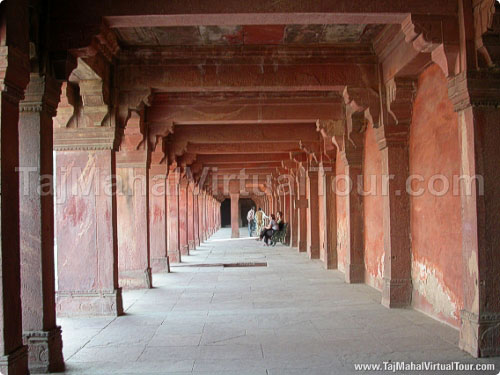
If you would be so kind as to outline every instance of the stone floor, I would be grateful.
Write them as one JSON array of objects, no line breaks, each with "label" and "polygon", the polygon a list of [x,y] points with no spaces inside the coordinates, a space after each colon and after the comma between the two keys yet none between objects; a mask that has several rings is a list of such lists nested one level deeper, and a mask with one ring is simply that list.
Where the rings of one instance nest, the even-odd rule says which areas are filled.
[{"label": "stone floor", "polygon": [[[154,289],[124,292],[126,315],[118,318],[93,318],[61,319],[67,374],[237,374],[241,375],[290,374],[355,374],[354,364],[381,364],[385,361],[430,361],[444,363],[459,361],[463,363],[494,363],[497,371],[442,372],[448,374],[497,374],[500,369],[500,359],[477,361],[457,348],[458,332],[413,310],[389,310],[380,305],[380,293],[366,285],[345,285],[341,272],[324,270],[320,261],[310,261],[306,255],[284,246],[269,248],[251,239],[230,240],[230,229],[222,229],[184,261],[193,265],[205,263],[267,262],[269,267],[175,267],[172,274],[154,274]],[[435,374],[440,372],[399,372],[398,374]]]}]

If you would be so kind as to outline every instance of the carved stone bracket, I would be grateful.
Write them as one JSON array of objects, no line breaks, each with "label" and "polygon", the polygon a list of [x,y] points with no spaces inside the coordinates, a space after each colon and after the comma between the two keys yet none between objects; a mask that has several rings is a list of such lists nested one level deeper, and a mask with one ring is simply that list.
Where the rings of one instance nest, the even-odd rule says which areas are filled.
[{"label": "carved stone bracket", "polygon": [[0,46],[0,89],[2,96],[2,98],[16,105],[24,98],[24,88],[28,85],[30,67],[29,66],[29,58],[21,51],[13,47]]},{"label": "carved stone bracket", "polygon": [[346,126],[347,134],[350,135],[354,129],[353,130],[352,115],[354,113],[363,113],[366,120],[372,124],[376,129],[381,123],[381,106],[380,97],[378,93],[372,89],[366,88],[355,88],[345,87],[343,93],[344,102],[346,106],[347,123]]},{"label": "carved stone bracket", "polygon": [[459,63],[459,32],[458,19],[438,18],[426,16],[411,15],[401,24],[401,29],[404,34],[406,42],[411,44],[416,52],[426,54],[430,54],[431,61],[439,65],[447,77],[453,75],[458,74],[460,70]]},{"label": "carved stone bracket", "polygon": [[146,106],[149,106],[151,102],[152,94],[151,90],[138,90],[136,91],[120,91],[118,98],[118,103],[117,120],[120,127],[125,128],[128,121],[131,115],[132,110],[137,112],[141,110]]},{"label": "carved stone bracket", "polygon": [[386,84],[386,88],[387,110],[388,114],[387,123],[393,125],[400,125],[409,126],[412,120],[413,108],[413,103],[415,98],[417,85],[415,80],[411,79],[393,78]]},{"label": "carved stone bracket", "polygon": [[114,123],[110,111],[110,95],[108,85],[83,59],[79,57],[76,69],[72,72],[68,83],[63,86],[60,111],[55,120],[54,137],[54,150],[91,150],[112,149],[116,147],[115,141],[116,135]]},{"label": "carved stone bracket", "polygon": [[339,120],[317,120],[316,127],[317,131],[321,133],[323,137],[327,137],[331,138],[337,136],[342,136],[345,134],[345,130],[346,124],[344,118]]},{"label": "carved stone bracket", "polygon": [[490,30],[493,24],[495,9],[495,0],[474,0],[473,3],[474,29],[475,43],[475,47],[478,55],[481,56],[488,67],[492,67],[494,63],[487,48],[484,44],[483,35]]}]

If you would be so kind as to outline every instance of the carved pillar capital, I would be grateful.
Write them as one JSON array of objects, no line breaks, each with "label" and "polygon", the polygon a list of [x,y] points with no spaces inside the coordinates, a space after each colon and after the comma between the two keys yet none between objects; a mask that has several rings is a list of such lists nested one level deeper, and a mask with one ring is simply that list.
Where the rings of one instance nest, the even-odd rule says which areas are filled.
[{"label": "carved pillar capital", "polygon": [[24,99],[19,103],[19,112],[46,112],[50,117],[54,117],[56,114],[61,92],[61,83],[49,76],[34,73],[30,75],[30,81],[25,92]]},{"label": "carved pillar capital", "polygon": [[482,72],[469,71],[467,74],[463,73],[448,80],[448,95],[454,106],[455,111],[459,112],[466,109],[471,106],[476,107],[500,107],[500,74],[486,71]]}]

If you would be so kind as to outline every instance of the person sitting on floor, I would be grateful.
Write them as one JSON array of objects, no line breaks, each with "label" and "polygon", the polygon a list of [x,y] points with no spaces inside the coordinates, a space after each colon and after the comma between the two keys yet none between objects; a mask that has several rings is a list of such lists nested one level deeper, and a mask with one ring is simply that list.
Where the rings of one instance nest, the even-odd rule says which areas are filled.
[{"label": "person sitting on floor", "polygon": [[269,225],[265,228],[266,230],[264,234],[264,241],[266,246],[270,246],[268,242],[270,238],[271,239],[274,233],[274,232],[279,230],[279,226],[275,216],[274,214],[271,214],[271,219]]}]

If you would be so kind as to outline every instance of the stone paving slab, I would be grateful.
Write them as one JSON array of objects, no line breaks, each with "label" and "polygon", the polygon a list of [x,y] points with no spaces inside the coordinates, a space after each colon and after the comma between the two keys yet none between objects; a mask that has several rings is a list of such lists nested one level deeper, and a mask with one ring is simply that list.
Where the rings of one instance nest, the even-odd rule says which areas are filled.
[{"label": "stone paving slab", "polygon": [[266,247],[253,239],[230,240],[230,229],[222,229],[183,261],[193,264],[205,263],[268,262],[268,267],[173,267],[171,274],[154,274],[153,279],[155,289],[124,292],[125,316],[117,318],[66,318],[58,320],[63,329],[64,351],[67,367],[65,374],[76,375],[148,374],[177,375],[187,374],[296,375],[356,374],[353,364],[389,361],[420,361],[475,363],[494,363],[497,371],[476,373],[497,375],[500,370],[500,359],[475,359],[458,349],[458,331],[411,309],[389,310],[380,304],[380,293],[365,285],[347,285],[341,272],[324,270],[321,262],[309,260],[306,255],[284,246]]}]

